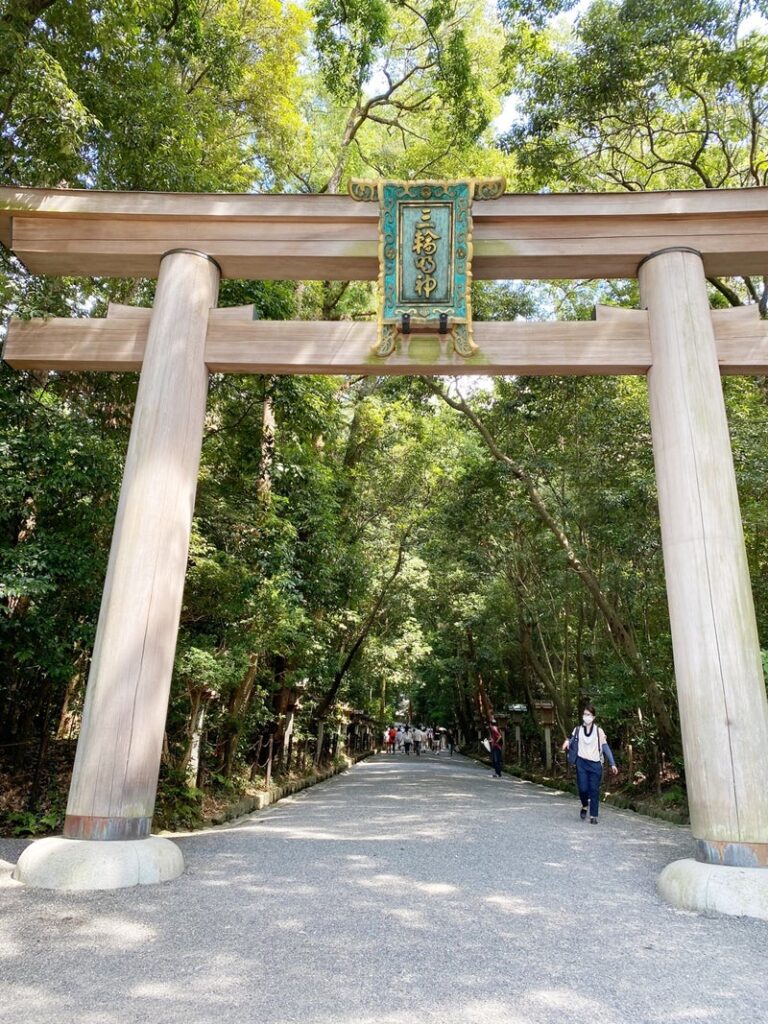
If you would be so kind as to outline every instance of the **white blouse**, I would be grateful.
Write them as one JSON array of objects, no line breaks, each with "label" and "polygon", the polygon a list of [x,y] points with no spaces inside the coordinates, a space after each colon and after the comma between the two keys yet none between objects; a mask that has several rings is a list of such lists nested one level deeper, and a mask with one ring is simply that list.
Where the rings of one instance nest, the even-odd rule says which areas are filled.
[{"label": "white blouse", "polygon": [[586,729],[583,725],[579,727],[578,744],[578,756],[587,760],[598,762],[602,760],[602,747],[606,742],[606,737],[602,729],[593,722],[591,734],[587,735]]}]

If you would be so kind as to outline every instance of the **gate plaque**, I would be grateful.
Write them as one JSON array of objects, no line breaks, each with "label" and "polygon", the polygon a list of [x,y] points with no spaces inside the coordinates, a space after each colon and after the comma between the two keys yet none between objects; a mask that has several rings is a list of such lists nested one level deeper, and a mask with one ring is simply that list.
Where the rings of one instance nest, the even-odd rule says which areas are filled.
[{"label": "gate plaque", "polygon": [[473,198],[495,199],[504,193],[505,179],[438,181],[370,181],[354,179],[350,182],[350,195],[361,201],[379,200],[379,290],[377,343],[372,351],[383,358],[395,351],[399,338],[416,334],[433,333],[449,337],[455,351],[463,356],[470,356],[478,349],[472,339],[471,292],[472,227],[471,210]]}]

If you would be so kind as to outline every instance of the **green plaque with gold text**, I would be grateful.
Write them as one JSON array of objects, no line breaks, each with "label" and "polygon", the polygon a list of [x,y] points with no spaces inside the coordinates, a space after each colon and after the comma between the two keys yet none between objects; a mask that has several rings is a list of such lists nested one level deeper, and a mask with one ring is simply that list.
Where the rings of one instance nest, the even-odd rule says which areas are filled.
[{"label": "green plaque with gold text", "polygon": [[379,200],[379,289],[377,355],[385,357],[394,352],[401,338],[416,334],[435,333],[449,338],[454,350],[462,356],[470,356],[476,349],[472,339],[471,297],[472,223],[472,198],[493,199],[503,194],[505,181],[501,178],[488,180],[430,181],[350,181],[350,194],[361,201]]}]

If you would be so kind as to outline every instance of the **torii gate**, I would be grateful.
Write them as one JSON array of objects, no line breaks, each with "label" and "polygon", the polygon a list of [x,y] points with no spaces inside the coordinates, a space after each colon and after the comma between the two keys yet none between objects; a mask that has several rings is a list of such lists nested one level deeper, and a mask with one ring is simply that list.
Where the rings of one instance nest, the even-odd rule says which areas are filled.
[{"label": "torii gate", "polygon": [[54,888],[105,888],[171,879],[184,869],[179,848],[150,833],[184,580],[204,420],[208,373],[543,374],[647,374],[664,557],[692,824],[697,858],[669,864],[660,877],[660,891],[678,906],[768,917],[768,710],[720,374],[768,373],[768,327],[754,307],[712,312],[705,277],[768,273],[768,188],[629,194],[511,195],[474,205],[475,276],[488,279],[639,278],[644,310],[598,309],[595,323],[476,323],[474,333],[480,352],[466,360],[432,338],[413,338],[385,361],[371,353],[375,323],[254,322],[250,309],[216,309],[219,278],[365,280],[377,278],[377,209],[340,196],[182,195],[4,188],[0,192],[0,240],[35,274],[159,278],[153,309],[111,306],[106,320],[12,320],[2,356],[15,369],[141,371],[63,837],[40,840],[24,851],[15,876],[31,885]]}]

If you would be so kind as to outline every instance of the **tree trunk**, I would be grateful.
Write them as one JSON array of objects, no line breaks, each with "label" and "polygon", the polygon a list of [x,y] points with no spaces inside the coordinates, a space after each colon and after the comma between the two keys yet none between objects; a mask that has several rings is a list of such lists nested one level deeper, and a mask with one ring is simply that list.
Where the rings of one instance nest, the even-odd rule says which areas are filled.
[{"label": "tree trunk", "polygon": [[227,704],[228,731],[223,743],[222,764],[222,773],[227,780],[231,777],[235,757],[243,729],[243,717],[247,711],[253,694],[254,685],[259,665],[259,656],[257,652],[249,655],[248,667],[236,688],[231,693]]},{"label": "tree trunk", "polygon": [[384,603],[390,588],[401,571],[405,552],[405,546],[408,535],[407,530],[401,539],[394,568],[384,583],[365,621],[350,647],[334,677],[331,687],[321,701],[316,712],[316,719],[320,724],[324,721],[334,703],[344,677],[352,665],[356,657],[366,640]]},{"label": "tree trunk", "polygon": [[249,775],[250,781],[254,781],[258,772],[260,765],[260,758],[263,741],[263,735],[260,735],[258,740]]},{"label": "tree trunk", "polygon": [[480,670],[477,662],[477,658],[473,632],[471,626],[468,625],[465,630],[466,634],[470,666],[475,688],[477,692],[479,708],[481,716],[489,727],[493,714],[492,707],[486,691]]},{"label": "tree trunk", "polygon": [[533,647],[531,625],[523,620],[521,624],[521,638],[523,653],[533,673],[542,685],[549,699],[554,702],[557,720],[564,737],[570,735],[570,717],[568,709],[557,686],[556,681],[544,663],[540,660]]},{"label": "tree trunk", "polygon": [[87,655],[82,651],[75,663],[75,669],[67,685],[60,712],[56,735],[56,740],[66,740],[71,739],[75,724],[80,716],[70,710],[76,695],[83,686],[85,678],[84,670],[87,663]]},{"label": "tree trunk", "polygon": [[315,767],[319,766],[321,758],[325,731],[325,720],[320,720],[318,724],[317,735],[317,743],[314,760]]},{"label": "tree trunk", "polygon": [[197,687],[193,693],[192,698],[192,706],[190,714],[190,726],[188,742],[179,766],[180,771],[184,773],[190,786],[196,785],[200,760],[200,750],[204,726],[205,714],[206,709],[205,692],[203,688]]},{"label": "tree trunk", "polygon": [[257,494],[265,502],[270,501],[272,490],[272,472],[274,460],[276,423],[272,401],[269,394],[265,394],[262,405],[261,446],[259,472],[257,487]]}]

